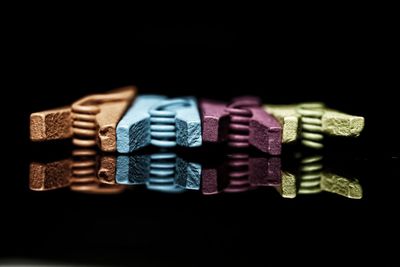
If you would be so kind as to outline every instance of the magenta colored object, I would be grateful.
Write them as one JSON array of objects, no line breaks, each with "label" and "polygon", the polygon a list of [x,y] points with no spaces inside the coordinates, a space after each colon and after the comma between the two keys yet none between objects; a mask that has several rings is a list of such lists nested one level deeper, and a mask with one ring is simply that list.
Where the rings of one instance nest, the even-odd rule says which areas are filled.
[{"label": "magenta colored object", "polygon": [[206,195],[217,194],[223,191],[232,193],[248,191],[263,186],[271,186],[275,187],[281,185],[281,161],[279,157],[252,157],[246,152],[241,153],[234,153],[227,156],[223,163],[216,167],[210,168],[204,168],[202,171],[202,193]]},{"label": "magenta colored object", "polygon": [[229,120],[229,113],[225,110],[226,106],[224,103],[208,100],[203,100],[199,102],[200,107],[202,120],[202,132],[203,142],[208,142],[215,143],[222,142],[226,140],[228,134]]},{"label": "magenta colored object", "polygon": [[217,169],[203,169],[201,175],[202,175],[201,179],[202,183],[201,188],[203,194],[206,195],[218,194],[219,193],[218,186],[218,174]]},{"label": "magenta colored object", "polygon": [[227,176],[227,172],[225,164],[221,164],[221,165],[215,167],[207,168],[203,168],[201,172],[201,190],[204,195],[208,195],[217,194],[221,192],[226,187],[229,182],[229,177]]},{"label": "magenta colored object", "polygon": [[264,111],[260,106],[256,108],[250,108],[253,115],[250,122],[250,126],[249,143],[263,152],[268,153],[271,155],[281,155],[282,128],[278,121],[268,113]]},{"label": "magenta colored object", "polygon": [[249,163],[249,168],[251,171],[249,175],[249,181],[252,186],[277,186],[281,184],[281,161],[280,157],[272,157],[268,158],[262,157],[257,158],[250,158]]},{"label": "magenta colored object", "polygon": [[228,105],[224,103],[207,100],[200,101],[200,106],[202,117],[202,121],[203,131],[202,136],[204,142],[218,143],[228,140],[228,146],[241,149],[252,146],[263,152],[273,155],[280,155],[281,149],[282,128],[276,119],[262,108],[260,98],[247,96],[243,97],[234,98],[232,102]]}]

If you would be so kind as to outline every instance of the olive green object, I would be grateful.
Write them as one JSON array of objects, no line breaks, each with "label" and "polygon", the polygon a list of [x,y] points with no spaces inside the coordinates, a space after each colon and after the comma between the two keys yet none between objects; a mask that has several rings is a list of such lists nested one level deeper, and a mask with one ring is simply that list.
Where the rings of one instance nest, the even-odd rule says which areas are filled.
[{"label": "olive green object", "polygon": [[328,171],[325,169],[322,155],[314,154],[316,155],[302,156],[300,158],[300,164],[298,170],[293,173],[286,171],[281,171],[281,186],[277,189],[283,198],[294,198],[298,195],[311,194],[317,194],[323,192],[328,192],[343,196],[347,198],[356,199],[361,199],[363,194],[361,186],[357,179],[349,178],[344,177]]},{"label": "olive green object", "polygon": [[362,199],[362,188],[357,179],[352,180],[329,172],[323,172],[321,178],[321,189],[324,191],[331,192],[348,198],[357,199]]},{"label": "olive green object", "polygon": [[299,135],[299,121],[300,115],[296,111],[297,105],[264,105],[264,109],[275,117],[279,122],[282,126],[283,131],[282,134],[282,143],[290,143],[296,141]]},{"label": "olive green object", "polygon": [[287,198],[295,198],[296,196],[296,179],[295,175],[289,172],[282,171],[281,176],[281,185],[279,189],[278,187],[278,190],[282,197]]},{"label": "olive green object", "polygon": [[[352,179],[337,175],[333,173],[327,172],[321,172],[320,179],[308,180],[303,177],[297,177],[293,174],[289,172],[282,172],[282,182],[280,187],[278,190],[282,197],[287,198],[295,198],[299,194],[317,194],[324,191],[340,195],[347,198],[354,199],[361,199],[363,195],[362,187],[357,179]],[[297,179],[300,179],[298,191],[296,184]]]},{"label": "olive green object", "polygon": [[299,139],[301,139],[304,145],[315,148],[321,148],[323,145],[323,134],[335,136],[354,137],[359,136],[364,127],[364,118],[360,116],[355,116],[343,113],[342,112],[327,108],[321,103],[301,103],[303,104],[289,105],[264,105],[264,109],[275,117],[281,124],[283,129],[282,138],[282,143],[291,143]]},{"label": "olive green object", "polygon": [[324,133],[334,136],[344,136],[355,137],[359,136],[364,127],[364,118],[359,116],[354,116],[339,112],[339,111],[330,110],[326,110],[322,118],[322,129]]}]

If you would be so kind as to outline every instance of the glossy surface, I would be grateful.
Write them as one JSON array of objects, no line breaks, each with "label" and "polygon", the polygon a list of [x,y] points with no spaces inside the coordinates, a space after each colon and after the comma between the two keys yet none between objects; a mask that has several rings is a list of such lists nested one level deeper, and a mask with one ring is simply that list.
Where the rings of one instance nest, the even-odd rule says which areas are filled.
[{"label": "glossy surface", "polygon": [[186,189],[190,189],[199,190],[200,185],[201,165],[194,162],[189,162],[177,156],[175,153],[165,151],[149,154],[129,155],[120,155],[117,157],[116,174],[116,184],[135,185],[146,184],[148,189],[157,190],[165,192],[182,192]]},{"label": "glossy surface", "polygon": [[[362,246],[363,233],[353,229],[350,240],[339,234],[345,226],[356,229],[354,223],[361,224],[370,219],[377,211],[370,202],[378,199],[382,203],[391,198],[389,194],[392,190],[389,185],[395,174],[396,159],[379,160],[358,154],[341,155],[334,151],[327,151],[312,161],[314,154],[301,154],[297,151],[286,151],[282,157],[267,157],[254,152],[235,154],[219,148],[190,152],[177,150],[160,158],[160,153],[153,150],[127,156],[110,155],[85,151],[74,151],[57,145],[33,150],[29,158],[21,158],[21,162],[30,163],[30,171],[26,167],[17,172],[21,179],[11,180],[8,199],[23,198],[25,202],[15,202],[12,208],[5,208],[6,214],[12,215],[13,226],[4,221],[9,229],[19,229],[18,235],[27,238],[23,245],[13,238],[7,238],[9,255],[22,255],[21,250],[10,252],[13,247],[29,249],[31,258],[68,259],[72,251],[78,258],[98,263],[99,252],[105,253],[103,264],[111,265],[142,260],[147,262],[155,242],[164,249],[158,253],[157,262],[176,250],[168,245],[173,241],[185,255],[177,259],[168,258],[168,262],[208,262],[207,258],[191,254],[193,249],[199,250],[206,244],[216,244],[206,249],[209,254],[218,255],[219,251],[255,251],[258,255],[252,260],[259,261],[265,247],[269,247],[272,252],[280,253],[275,244],[284,244],[293,238],[329,238],[342,247]],[[170,175],[177,172],[178,166],[189,166],[188,161],[201,166],[201,187],[187,179],[194,174],[190,171],[180,177]],[[118,185],[120,170],[127,170],[137,183]],[[268,237],[270,245],[259,246],[255,243],[249,243],[246,249],[236,247],[247,242],[260,242]],[[120,157],[129,159],[128,168],[119,166]],[[67,252],[61,248],[74,241],[79,240]],[[138,246],[145,248],[134,251],[127,249]],[[246,256],[241,262],[251,264]],[[121,251],[113,248],[126,247]],[[185,162],[178,164],[178,158]],[[51,155],[55,149],[59,153]],[[346,226],[350,221],[354,225]],[[25,227],[28,220],[30,227]]]},{"label": "glossy surface", "polygon": [[[29,174],[29,188],[34,191],[45,191],[68,187],[75,191],[90,193],[122,193],[128,186],[132,189],[140,185],[146,185],[147,189],[170,193],[183,192],[187,189],[199,191],[204,195],[216,194],[224,192],[233,193],[238,193],[265,187],[273,187],[285,198],[294,198],[298,195],[307,194],[316,194],[326,191],[348,198],[359,199],[363,198],[363,191],[358,179],[337,174],[326,165],[323,154],[295,152],[283,159],[292,166],[288,169],[282,166],[282,157],[272,157],[249,150],[236,151],[231,149],[218,151],[211,148],[189,154],[184,151],[177,154],[174,150],[155,151],[145,151],[129,155],[109,155],[98,153],[94,150],[74,149],[70,157],[62,160],[43,162],[37,161],[31,162]],[[209,153],[218,153],[217,161],[204,159],[202,156]]]}]

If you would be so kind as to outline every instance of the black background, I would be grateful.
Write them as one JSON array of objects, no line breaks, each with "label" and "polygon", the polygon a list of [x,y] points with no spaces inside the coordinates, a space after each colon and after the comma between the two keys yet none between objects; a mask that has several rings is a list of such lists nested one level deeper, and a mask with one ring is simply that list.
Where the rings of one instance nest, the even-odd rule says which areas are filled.
[{"label": "black background", "polygon": [[[398,240],[396,209],[399,145],[396,121],[398,100],[392,91],[399,87],[394,81],[393,56],[390,51],[393,38],[384,21],[351,16],[288,21],[283,18],[271,22],[179,23],[148,24],[124,21],[113,25],[96,21],[83,25],[72,26],[68,21],[53,26],[47,21],[26,26],[14,64],[19,73],[10,87],[8,99],[16,102],[12,114],[5,112],[12,130],[6,133],[14,152],[5,166],[4,178],[2,234],[6,247],[2,252],[6,258],[29,259],[48,259],[58,262],[94,262],[111,265],[132,263],[174,265],[250,263],[263,266],[272,261],[280,263],[301,262],[315,263],[315,256],[340,263],[373,259],[388,261],[394,256],[388,242]],[[332,148],[330,156],[345,170],[354,169],[365,191],[365,199],[354,201],[327,194],[284,201],[272,190],[234,195],[221,195],[207,198],[194,194],[172,196],[153,193],[130,192],[117,197],[85,196],[61,190],[42,194],[27,191],[29,160],[40,154],[43,147],[29,144],[29,113],[69,104],[83,95],[107,90],[127,84],[136,84],[142,93],[151,92],[170,95],[188,95],[229,100],[232,96],[254,94],[260,96],[265,103],[293,103],[303,101],[325,101],[330,107],[366,117],[366,128],[359,139],[347,141]],[[54,155],[60,148],[59,144],[54,144]]]}]

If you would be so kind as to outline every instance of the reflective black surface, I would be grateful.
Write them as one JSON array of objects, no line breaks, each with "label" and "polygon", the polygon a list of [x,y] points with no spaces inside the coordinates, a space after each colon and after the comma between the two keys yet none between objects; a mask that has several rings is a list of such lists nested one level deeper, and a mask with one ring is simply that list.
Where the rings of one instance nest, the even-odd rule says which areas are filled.
[{"label": "reflective black surface", "polygon": [[[261,266],[305,263],[311,265],[330,263],[345,265],[376,260],[382,265],[396,260],[396,243],[399,237],[397,213],[398,208],[399,140],[396,128],[397,98],[393,96],[390,76],[394,73],[390,65],[377,62],[371,52],[377,50],[371,40],[385,41],[385,32],[374,28],[349,21],[341,23],[311,23],[301,27],[297,22],[279,30],[270,24],[184,25],[145,26],[134,34],[136,40],[131,42],[131,29],[118,34],[114,31],[106,39],[103,30],[81,34],[61,28],[56,32],[40,27],[35,28],[35,42],[21,52],[22,61],[26,72],[20,73],[10,90],[9,99],[19,99],[14,110],[7,109],[4,118],[6,137],[3,142],[9,150],[2,165],[1,197],[1,260],[29,261],[44,260],[53,263],[118,266],[122,265],[201,266],[214,264],[225,265]],[[303,101],[323,101],[333,108],[365,117],[367,126],[359,138],[328,141],[324,155],[324,170],[352,180],[357,179],[362,189],[362,199],[351,199],[327,190],[317,194],[296,194],[296,198],[283,198],[276,188],[268,185],[238,193],[226,192],[227,182],[216,189],[220,194],[206,195],[193,189],[179,194],[170,194],[146,189],[144,185],[124,190],[119,195],[87,194],[67,187],[43,192],[32,191],[29,187],[29,169],[32,162],[51,162],[70,158],[73,149],[69,143],[30,144],[28,137],[28,117],[31,112],[69,104],[83,95],[131,83],[138,85],[142,93],[158,93],[170,95],[190,95],[227,100],[237,95],[256,94],[266,103],[295,103]],[[226,153],[218,149],[183,153],[182,158],[200,163],[202,168],[217,169],[226,161]],[[281,170],[297,175],[303,151],[285,146],[281,159]],[[226,178],[227,171],[222,168],[221,175]],[[302,183],[296,182],[297,191]]]},{"label": "reflective black surface", "polygon": [[[262,186],[256,189],[230,191],[222,187],[218,195],[203,195],[201,191],[191,190],[177,194],[149,190],[137,184],[116,194],[94,194],[88,190],[74,190],[71,186],[47,191],[32,191],[29,187],[29,162],[52,162],[57,154],[61,160],[69,157],[72,149],[69,145],[52,144],[48,146],[33,146],[29,156],[16,158],[17,166],[11,174],[13,178],[4,180],[2,198],[4,219],[2,223],[5,235],[3,239],[8,245],[3,251],[7,258],[44,259],[54,262],[66,262],[107,264],[111,265],[128,263],[207,264],[211,262],[252,264],[267,261],[270,255],[279,255],[295,248],[302,255],[302,244],[314,244],[313,251],[317,253],[331,253],[336,261],[344,251],[351,254],[351,258],[366,257],[362,253],[371,249],[371,240],[383,241],[384,236],[392,234],[397,224],[395,217],[396,193],[395,180],[398,176],[399,166],[397,157],[375,158],[355,152],[349,155],[325,152],[324,169],[350,179],[355,177],[362,188],[362,199],[351,199],[336,193],[328,192],[301,194],[301,181],[297,181],[297,196],[293,198],[282,198],[279,186]],[[190,153],[186,156],[206,166],[219,165],[218,160],[224,162],[221,152],[207,150]],[[299,163],[295,151],[284,150],[282,158],[282,169],[298,175]],[[213,153],[214,157],[208,157],[203,153]],[[376,222],[373,227],[368,229],[372,222]],[[297,262],[296,258],[288,261]]]}]

